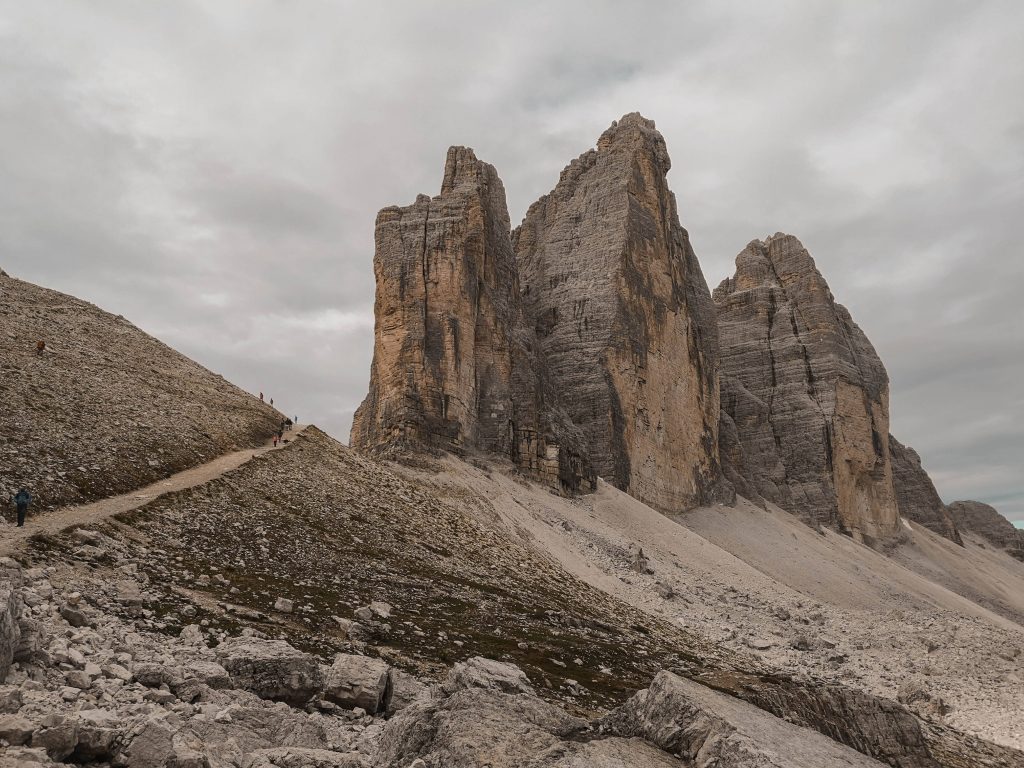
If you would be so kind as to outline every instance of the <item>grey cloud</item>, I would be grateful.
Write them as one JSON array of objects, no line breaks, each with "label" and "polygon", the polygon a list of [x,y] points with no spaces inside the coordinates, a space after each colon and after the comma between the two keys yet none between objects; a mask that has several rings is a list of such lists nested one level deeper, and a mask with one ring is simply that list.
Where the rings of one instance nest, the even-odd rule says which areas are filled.
[{"label": "grey cloud", "polygon": [[506,185],[513,221],[553,186],[563,165],[590,147],[611,120],[636,109],[658,121],[674,161],[670,178],[710,286],[731,273],[733,256],[750,240],[782,229],[802,237],[834,290],[879,349],[892,378],[893,431],[919,451],[945,499],[972,497],[994,502],[1011,518],[1024,519],[1024,398],[1024,328],[1016,311],[1024,274],[1016,233],[1024,179],[1024,9],[1014,2],[756,2],[374,3],[137,4],[0,2],[0,266],[21,277],[74,293],[127,317],[241,385],[273,394],[280,403],[345,438],[352,411],[365,392],[372,344],[373,222],[377,209],[438,191],[446,146],[466,143],[497,167]]}]

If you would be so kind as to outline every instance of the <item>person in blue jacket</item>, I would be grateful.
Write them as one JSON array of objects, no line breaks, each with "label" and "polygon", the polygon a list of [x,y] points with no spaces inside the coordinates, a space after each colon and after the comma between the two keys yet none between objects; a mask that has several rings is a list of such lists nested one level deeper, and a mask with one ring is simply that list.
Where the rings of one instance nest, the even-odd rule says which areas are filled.
[{"label": "person in blue jacket", "polygon": [[25,518],[29,505],[32,500],[32,496],[25,488],[21,488],[12,498],[17,510],[17,527],[24,527]]}]

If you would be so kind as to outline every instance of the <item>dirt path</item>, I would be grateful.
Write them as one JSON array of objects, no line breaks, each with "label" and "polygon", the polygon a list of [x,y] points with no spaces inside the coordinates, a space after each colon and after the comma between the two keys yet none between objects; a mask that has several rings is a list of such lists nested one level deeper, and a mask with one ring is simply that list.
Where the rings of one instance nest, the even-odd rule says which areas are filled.
[{"label": "dirt path", "polygon": [[[246,449],[223,455],[209,462],[175,474],[165,479],[122,495],[111,497],[84,505],[65,507],[36,516],[30,515],[22,528],[0,522],[0,556],[8,556],[25,543],[30,537],[42,533],[56,533],[74,525],[88,525],[117,514],[135,509],[166,493],[183,490],[206,483],[240,466],[255,457],[282,447],[274,448],[271,440],[263,447]],[[290,433],[286,433],[286,439],[292,440],[305,429],[306,425],[295,425]]]}]

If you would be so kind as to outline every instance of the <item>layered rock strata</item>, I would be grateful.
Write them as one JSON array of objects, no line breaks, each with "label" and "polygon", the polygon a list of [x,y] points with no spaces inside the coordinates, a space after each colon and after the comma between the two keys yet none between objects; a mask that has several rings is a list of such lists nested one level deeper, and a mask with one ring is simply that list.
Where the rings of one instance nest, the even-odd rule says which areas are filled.
[{"label": "layered rock strata", "polygon": [[506,456],[556,487],[571,491],[590,488],[592,477],[580,435],[561,412],[534,351],[524,323],[504,189],[493,166],[478,160],[471,149],[453,146],[448,152],[441,192],[434,199],[421,194],[411,206],[385,208],[378,214],[375,232],[375,346],[369,393],[355,415],[350,442],[355,447],[369,451],[404,443],[418,443],[456,452],[474,448]]},{"label": "layered rock strata", "polygon": [[898,508],[901,516],[920,524],[962,546],[963,542],[956,524],[948,508],[942,501],[933,483],[921,463],[920,457],[914,449],[903,445],[893,435],[888,436],[894,487]]},{"label": "layered rock strata", "polygon": [[584,431],[596,473],[638,499],[662,511],[677,512],[716,498],[721,489],[717,442],[719,414],[717,336],[711,297],[665,177],[671,165],[664,140],[652,122],[635,113],[624,116],[601,136],[595,149],[583,154],[564,169],[556,188],[531,206],[522,225],[513,233],[526,314],[537,336],[556,389],[567,394],[566,405],[574,423]]},{"label": "layered rock strata", "polygon": [[1015,558],[1024,561],[1024,531],[1019,530],[993,507],[984,503],[970,500],[953,502],[948,509],[956,525],[963,531],[973,532],[992,545],[1005,550]]},{"label": "layered rock strata", "polygon": [[809,253],[794,236],[778,234],[763,241],[753,241],[737,256],[735,277],[726,279],[714,292],[721,352],[723,421],[733,423],[743,450],[743,467],[729,470],[742,475],[758,494],[811,523],[834,525],[858,538],[879,539],[895,535],[900,528],[888,442],[888,376],[872,345],[841,304],[837,304]]}]

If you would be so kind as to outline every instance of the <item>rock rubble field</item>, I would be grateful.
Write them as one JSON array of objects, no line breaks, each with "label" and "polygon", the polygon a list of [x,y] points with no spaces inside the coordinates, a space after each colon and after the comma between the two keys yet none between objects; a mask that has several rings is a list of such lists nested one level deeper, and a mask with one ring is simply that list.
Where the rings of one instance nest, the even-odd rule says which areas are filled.
[{"label": "rock rubble field", "polygon": [[[557,504],[579,505],[522,480],[508,466],[446,466],[444,471],[485,483],[487,494],[469,485],[439,488],[427,467],[387,466],[365,460],[311,427],[285,448],[260,456],[204,486],[168,495],[106,522],[33,540],[20,565],[4,559],[8,647],[0,656],[13,659],[0,700],[6,703],[0,731],[12,760],[131,766],[305,766],[590,765],[813,766],[818,765],[1017,766],[1020,754],[963,734],[925,712],[811,675],[791,675],[757,658],[756,643],[730,651],[703,627],[688,628],[576,576],[491,503],[511,485]],[[639,586],[662,568],[659,553],[625,549],[616,556]],[[700,586],[677,583],[676,594],[693,595]]]}]

